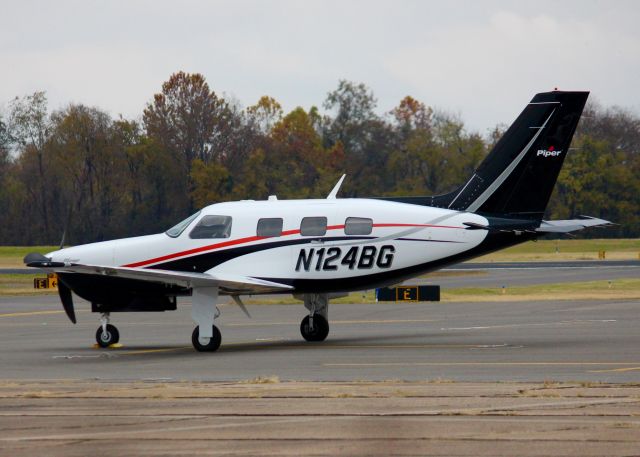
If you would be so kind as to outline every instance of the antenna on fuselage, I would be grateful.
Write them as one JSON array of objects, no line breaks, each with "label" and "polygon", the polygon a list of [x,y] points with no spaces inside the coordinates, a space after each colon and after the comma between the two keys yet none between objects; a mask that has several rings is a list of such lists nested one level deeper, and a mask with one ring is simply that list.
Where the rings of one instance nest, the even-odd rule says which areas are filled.
[{"label": "antenna on fuselage", "polygon": [[64,247],[65,240],[66,236],[66,227],[63,231],[63,232],[61,240],[59,249],[63,249]]},{"label": "antenna on fuselage", "polygon": [[337,194],[342,184],[342,183],[346,176],[346,174],[343,174],[339,180],[331,191],[327,197],[327,199],[336,199]]}]

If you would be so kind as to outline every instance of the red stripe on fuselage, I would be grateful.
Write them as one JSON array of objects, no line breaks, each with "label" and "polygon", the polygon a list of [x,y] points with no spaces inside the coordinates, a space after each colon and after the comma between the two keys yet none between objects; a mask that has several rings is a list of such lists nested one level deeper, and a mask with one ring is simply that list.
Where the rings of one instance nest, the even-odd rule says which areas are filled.
[{"label": "red stripe on fuselage", "polygon": [[[274,237],[251,236],[222,242],[170,254],[138,262],[122,265],[124,267],[142,267],[152,264],[187,256],[208,251],[212,251],[218,249],[261,240]],[[465,227],[443,226],[423,224],[403,224],[381,223],[379,224],[373,224],[373,227],[429,227],[440,228],[463,229]],[[300,234],[300,229],[294,229],[288,230],[282,232],[281,236]],[[327,226],[327,230],[335,230],[344,229],[344,225]]]},{"label": "red stripe on fuselage", "polygon": [[432,225],[430,224],[411,224],[389,223],[379,223],[377,224],[373,224],[373,227],[425,227],[440,228],[461,229],[465,229],[465,227],[453,226]]}]

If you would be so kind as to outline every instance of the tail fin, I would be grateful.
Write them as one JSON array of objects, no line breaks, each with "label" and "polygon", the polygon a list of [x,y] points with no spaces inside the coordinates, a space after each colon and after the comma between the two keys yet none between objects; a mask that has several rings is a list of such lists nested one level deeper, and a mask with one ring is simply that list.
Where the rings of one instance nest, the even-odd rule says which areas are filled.
[{"label": "tail fin", "polygon": [[589,92],[565,92],[555,91],[536,95],[498,142],[470,179],[459,190],[447,205],[448,208],[488,214],[506,215],[532,219],[541,219],[545,210],[588,96]]},{"label": "tail fin", "polygon": [[454,192],[441,196],[396,198],[392,200],[492,215],[541,220],[548,202],[588,96],[589,92],[574,92],[555,91],[536,94],[466,183]]}]

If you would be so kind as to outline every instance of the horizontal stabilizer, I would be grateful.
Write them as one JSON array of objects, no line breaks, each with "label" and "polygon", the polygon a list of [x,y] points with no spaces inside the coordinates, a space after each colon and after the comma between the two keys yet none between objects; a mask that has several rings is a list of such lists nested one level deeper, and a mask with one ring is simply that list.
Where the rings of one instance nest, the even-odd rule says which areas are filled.
[{"label": "horizontal stabilizer", "polygon": [[590,227],[602,227],[612,225],[614,224],[610,222],[602,219],[583,216],[584,219],[561,220],[547,221],[543,221],[536,230],[537,232],[550,233],[567,233],[584,229]]},{"label": "horizontal stabilizer", "polygon": [[530,220],[487,217],[488,225],[472,222],[464,222],[463,224],[467,230],[484,230],[492,232],[502,232],[557,233],[567,233],[591,227],[599,227],[612,225],[611,222],[601,219],[584,216],[580,219],[545,221],[538,222]]}]

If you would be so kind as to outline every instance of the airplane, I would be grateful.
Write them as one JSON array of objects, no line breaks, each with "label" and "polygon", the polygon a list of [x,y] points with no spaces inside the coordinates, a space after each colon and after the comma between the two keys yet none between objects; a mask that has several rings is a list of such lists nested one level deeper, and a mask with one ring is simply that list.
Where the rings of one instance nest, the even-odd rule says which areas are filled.
[{"label": "airplane", "polygon": [[221,343],[221,333],[215,324],[220,314],[217,305],[223,295],[229,296],[249,315],[240,296],[261,294],[290,293],[303,302],[308,312],[299,326],[303,339],[313,342],[325,341],[329,333],[329,299],[351,292],[393,285],[441,268],[552,233],[566,233],[611,223],[602,219],[586,217],[570,220],[544,220],[543,215],[590,92],[554,91],[536,94],[463,186],[446,195],[419,197],[337,198],[344,175],[325,199],[278,200],[274,195],[263,201],[248,200],[211,204],[163,233],[88,244],[61,249],[47,254],[31,253],[24,258],[26,265],[57,274],[59,296],[68,318],[76,324],[72,292],[90,302],[92,311],[101,315],[95,341],[103,348],[119,342],[119,330],[109,322],[111,313],[176,311],[179,297],[191,296],[191,314],[195,324],[191,342],[198,352],[216,351]]}]

